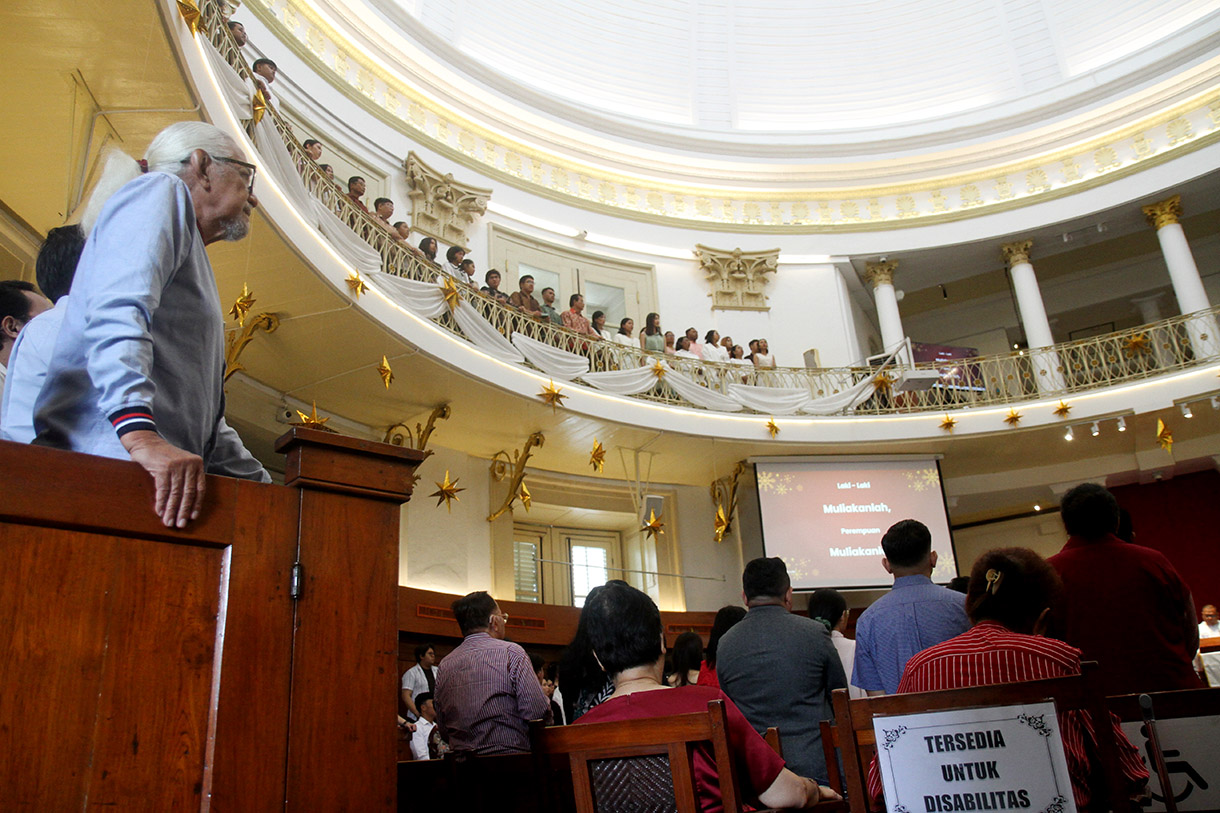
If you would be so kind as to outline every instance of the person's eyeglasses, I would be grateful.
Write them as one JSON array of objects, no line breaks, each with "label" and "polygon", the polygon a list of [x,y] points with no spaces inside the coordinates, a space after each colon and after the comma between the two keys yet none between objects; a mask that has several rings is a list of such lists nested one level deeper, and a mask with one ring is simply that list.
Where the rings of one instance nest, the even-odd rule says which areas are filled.
[{"label": "person's eyeglasses", "polygon": [[250,171],[248,186],[248,193],[252,194],[257,168],[254,164],[228,157],[220,156],[212,156],[213,160],[249,169]]},{"label": "person's eyeglasses", "polygon": [[492,614],[491,618],[499,617],[501,618],[506,627],[509,619],[509,614],[502,612]]}]

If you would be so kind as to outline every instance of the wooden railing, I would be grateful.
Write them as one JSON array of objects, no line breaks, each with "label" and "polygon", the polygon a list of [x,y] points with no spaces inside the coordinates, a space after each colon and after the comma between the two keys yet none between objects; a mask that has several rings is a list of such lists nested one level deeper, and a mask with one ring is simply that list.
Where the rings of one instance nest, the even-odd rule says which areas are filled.
[{"label": "wooden railing", "polygon": [[[1047,397],[1058,397],[1220,361],[1220,340],[1200,341],[1200,332],[1189,327],[1202,321],[1214,327],[1220,308],[1043,349],[961,359],[948,363],[919,363],[903,369],[938,373],[936,383],[925,389],[893,392],[883,385],[872,398],[850,410],[851,414],[892,414],[1011,404]],[[424,258],[359,206],[309,157],[282,115],[269,104],[265,114],[271,117],[308,190],[334,212],[380,255],[384,272],[415,280],[432,282],[448,272]],[[506,338],[517,332],[553,346],[588,357],[591,372],[625,369],[651,363],[655,355],[638,348],[596,339],[529,316],[458,281],[459,294]],[[835,394],[879,373],[871,367],[807,368],[759,368],[665,356],[667,363],[710,389],[723,393],[734,383],[807,390],[814,399]],[[254,77],[223,19],[217,0],[202,0],[203,24],[201,29],[240,76]],[[649,392],[630,397],[694,407],[663,383]],[[436,322],[457,335],[463,334],[448,314]]]}]

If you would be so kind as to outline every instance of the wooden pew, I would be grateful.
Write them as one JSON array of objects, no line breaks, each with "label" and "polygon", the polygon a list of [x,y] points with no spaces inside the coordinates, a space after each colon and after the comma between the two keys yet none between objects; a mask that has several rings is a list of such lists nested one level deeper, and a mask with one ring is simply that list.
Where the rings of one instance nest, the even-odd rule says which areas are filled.
[{"label": "wooden pew", "polygon": [[152,512],[152,479],[134,463],[0,441],[6,481],[0,491],[0,667],[0,753],[0,809],[62,810],[104,805],[120,809],[313,810],[392,810],[396,804],[395,755],[398,516],[422,453],[303,428],[282,436],[276,447],[288,455],[286,487],[209,476],[203,514],[185,530],[165,528]]},{"label": "wooden pew", "polygon": [[[1059,711],[1083,709],[1095,720],[1106,720],[1108,713],[1098,682],[1096,662],[1084,662],[1079,676],[940,691],[850,699],[846,689],[835,689],[832,694],[835,712],[835,731],[841,750],[851,813],[866,813],[870,810],[867,788],[869,766],[877,750],[872,717],[879,715],[904,714],[962,708],[996,706],[1037,702],[1053,697]],[[1113,727],[1109,725],[1095,725],[1100,762],[1106,776],[1106,786],[1094,788],[1098,807],[1109,797],[1114,810],[1135,813],[1139,809],[1125,797]]]}]

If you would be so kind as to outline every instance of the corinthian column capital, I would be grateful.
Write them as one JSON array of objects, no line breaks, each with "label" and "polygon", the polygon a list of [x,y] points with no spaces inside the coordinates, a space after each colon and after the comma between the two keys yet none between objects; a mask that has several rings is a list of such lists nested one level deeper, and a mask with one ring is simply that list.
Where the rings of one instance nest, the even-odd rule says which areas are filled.
[{"label": "corinthian column capital", "polygon": [[1032,240],[1025,240],[1002,244],[1000,248],[1003,255],[1009,267],[1022,263],[1029,263],[1032,246]]},{"label": "corinthian column capital", "polygon": [[1167,199],[1144,207],[1142,210],[1149,224],[1158,230],[1168,225],[1178,223],[1183,212],[1179,195],[1175,195]]},{"label": "corinthian column capital", "polygon": [[866,262],[866,277],[874,289],[883,284],[893,285],[893,276],[898,266],[898,261],[877,262]]}]

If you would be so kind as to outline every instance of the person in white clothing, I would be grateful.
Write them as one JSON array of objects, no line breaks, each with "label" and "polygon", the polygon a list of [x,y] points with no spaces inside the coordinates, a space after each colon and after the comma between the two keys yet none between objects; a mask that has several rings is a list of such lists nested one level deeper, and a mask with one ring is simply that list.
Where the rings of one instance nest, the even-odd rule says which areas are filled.
[{"label": "person in white clothing", "polygon": [[808,611],[810,618],[824,624],[830,633],[832,642],[843,665],[848,684],[849,698],[860,699],[867,697],[867,692],[851,683],[851,677],[855,656],[856,642],[844,635],[848,618],[846,601],[838,591],[832,588],[825,588],[815,591],[810,598]]},{"label": "person in white clothing", "polygon": [[674,354],[677,357],[699,359],[700,357],[691,351],[691,342],[687,336],[678,337],[677,344],[677,348]]},{"label": "person in white clothing", "polygon": [[426,692],[430,694],[434,691],[438,671],[434,646],[430,644],[425,644],[415,648],[416,665],[403,674],[401,682],[402,699],[408,710],[407,719],[413,722],[417,721],[421,716],[415,699]]},{"label": "person in white clothing", "polygon": [[627,346],[634,346],[638,341],[633,337],[634,325],[634,321],[630,318],[625,317],[621,320],[619,330],[613,337],[615,342]]},{"label": "person in white clothing", "polygon": [[1220,612],[1218,612],[1216,606],[1210,604],[1202,607],[1201,612],[1202,621],[1199,625],[1199,635],[1200,639],[1211,638],[1220,638]]},{"label": "person in white clothing", "polygon": [[431,692],[424,692],[418,696],[417,707],[421,713],[415,724],[415,729],[411,736],[410,747],[412,758],[416,760],[427,760],[441,757],[442,748],[439,743],[433,747],[432,740],[439,739],[439,734],[436,730],[436,715]]},{"label": "person in white clothing", "polygon": [[716,330],[709,330],[705,336],[705,342],[703,346],[702,356],[704,361],[714,362],[727,363],[729,359],[729,350],[720,344],[720,336]]},{"label": "person in white clothing", "polygon": [[34,285],[28,281],[14,280],[5,280],[0,283],[0,392],[3,391],[10,357],[19,334],[28,322],[41,313],[51,309],[52,305],[51,301],[37,292]]}]

